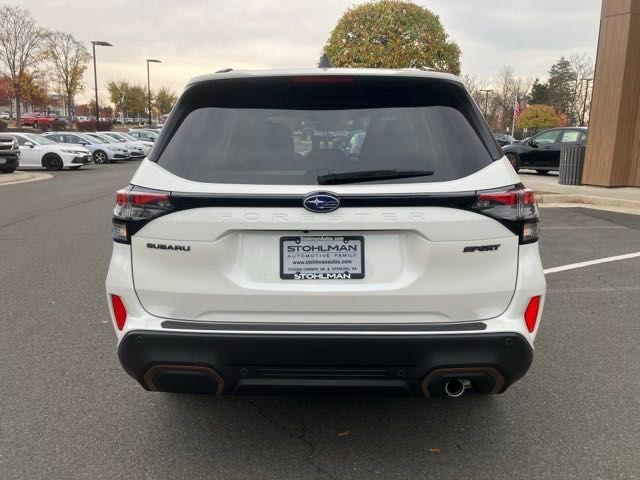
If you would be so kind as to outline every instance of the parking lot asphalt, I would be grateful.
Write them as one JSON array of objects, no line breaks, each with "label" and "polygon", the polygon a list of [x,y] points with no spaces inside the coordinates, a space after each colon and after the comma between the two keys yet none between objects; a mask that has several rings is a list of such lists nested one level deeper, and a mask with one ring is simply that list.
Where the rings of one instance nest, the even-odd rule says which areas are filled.
[{"label": "parking lot asphalt", "polygon": [[[308,478],[577,479],[640,478],[640,258],[608,263],[548,275],[548,295],[534,363],[528,375],[502,395],[483,397],[470,394],[455,400],[426,400],[415,398],[248,398],[181,396],[146,392],[123,372],[117,360],[114,335],[108,315],[103,285],[111,249],[110,216],[115,191],[128,183],[136,164],[101,165],[76,172],[58,172],[48,181],[0,186],[0,464],[0,479],[199,479],[203,478],[260,479]],[[579,208],[544,208],[542,212],[541,251],[545,268],[625,253],[640,251],[640,217]]]}]

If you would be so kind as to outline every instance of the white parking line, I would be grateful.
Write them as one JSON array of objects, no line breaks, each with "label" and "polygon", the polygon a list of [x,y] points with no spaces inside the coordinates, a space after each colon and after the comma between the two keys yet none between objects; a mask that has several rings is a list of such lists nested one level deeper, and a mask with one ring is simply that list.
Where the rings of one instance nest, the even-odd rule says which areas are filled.
[{"label": "white parking line", "polygon": [[593,265],[615,261],[623,260],[640,257],[640,252],[632,253],[609,257],[582,262],[570,264],[567,265],[549,268],[544,270],[544,273],[547,274],[559,272],[574,269],[581,268]]}]

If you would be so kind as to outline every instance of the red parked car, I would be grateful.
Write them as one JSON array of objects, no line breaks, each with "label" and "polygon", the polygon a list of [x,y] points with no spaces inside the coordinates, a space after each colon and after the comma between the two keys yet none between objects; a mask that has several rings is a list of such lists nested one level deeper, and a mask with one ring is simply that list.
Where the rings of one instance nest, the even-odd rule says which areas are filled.
[{"label": "red parked car", "polygon": [[30,126],[34,128],[43,128],[45,129],[52,128],[56,119],[56,115],[50,115],[38,113],[33,113],[29,114],[22,115],[22,125],[26,126]]}]

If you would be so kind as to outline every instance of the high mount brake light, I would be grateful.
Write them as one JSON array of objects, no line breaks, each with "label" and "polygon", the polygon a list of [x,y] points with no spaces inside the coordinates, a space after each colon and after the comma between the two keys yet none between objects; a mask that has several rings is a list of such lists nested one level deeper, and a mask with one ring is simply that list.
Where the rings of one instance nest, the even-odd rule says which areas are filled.
[{"label": "high mount brake light", "polygon": [[130,187],[125,189],[119,190],[116,194],[116,203],[114,208],[112,226],[112,236],[115,241],[121,243],[130,243],[130,238],[147,223],[151,220],[175,210],[171,200],[169,192],[144,189],[137,187]]},{"label": "high mount brake light", "polygon": [[306,76],[295,76],[291,77],[291,83],[296,84],[353,84],[353,77],[344,75],[308,75]]},{"label": "high mount brake light", "polygon": [[530,189],[518,186],[503,190],[481,191],[477,193],[472,209],[499,221],[513,232],[518,235],[521,244],[537,242],[539,233],[538,224],[539,218],[537,205],[534,192]]}]

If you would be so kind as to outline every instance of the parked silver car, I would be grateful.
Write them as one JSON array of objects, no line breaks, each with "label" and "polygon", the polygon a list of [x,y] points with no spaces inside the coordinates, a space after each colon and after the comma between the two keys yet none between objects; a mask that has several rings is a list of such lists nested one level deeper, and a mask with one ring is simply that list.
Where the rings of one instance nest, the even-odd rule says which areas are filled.
[{"label": "parked silver car", "polygon": [[154,143],[146,140],[139,140],[133,137],[126,133],[120,132],[109,131],[99,132],[99,133],[105,136],[107,136],[117,141],[126,145],[131,144],[137,145],[142,147],[144,152],[145,157],[149,152]]},{"label": "parked silver car", "polygon": [[158,132],[152,130],[144,129],[130,129],[128,134],[135,138],[140,140],[144,140],[152,142],[155,142],[158,137]]},{"label": "parked silver car", "polygon": [[97,132],[92,132],[85,134],[93,138],[103,140],[111,144],[116,144],[127,149],[129,152],[129,159],[136,160],[144,158],[146,154],[143,147],[135,143],[122,143],[115,139],[103,133]]},{"label": "parked silver car", "polygon": [[41,135],[58,143],[72,144],[84,146],[92,152],[94,163],[99,164],[121,160],[129,160],[129,152],[126,148],[116,144],[113,144],[101,139],[92,137],[83,133],[55,132],[48,132]]}]

